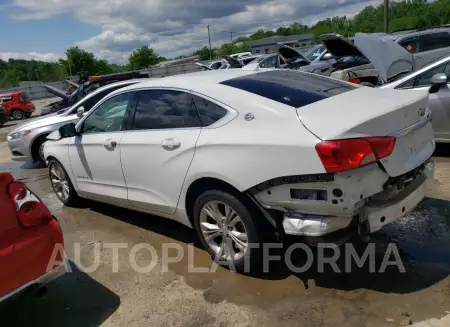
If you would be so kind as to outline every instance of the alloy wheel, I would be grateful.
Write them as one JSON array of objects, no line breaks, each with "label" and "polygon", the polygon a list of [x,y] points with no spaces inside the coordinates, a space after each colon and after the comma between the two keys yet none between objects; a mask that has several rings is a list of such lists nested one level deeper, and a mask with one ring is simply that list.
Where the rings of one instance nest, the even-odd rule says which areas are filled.
[{"label": "alloy wheel", "polygon": [[248,239],[246,230],[243,222],[236,211],[231,206],[219,201],[208,201],[202,208],[200,214],[200,226],[202,235],[209,247],[213,250],[217,257],[227,260],[236,261],[242,259],[245,255],[248,249]]},{"label": "alloy wheel", "polygon": [[50,177],[53,189],[60,200],[66,200],[69,198],[70,194],[70,189],[68,180],[65,173],[60,165],[59,165],[55,163],[50,167]]}]

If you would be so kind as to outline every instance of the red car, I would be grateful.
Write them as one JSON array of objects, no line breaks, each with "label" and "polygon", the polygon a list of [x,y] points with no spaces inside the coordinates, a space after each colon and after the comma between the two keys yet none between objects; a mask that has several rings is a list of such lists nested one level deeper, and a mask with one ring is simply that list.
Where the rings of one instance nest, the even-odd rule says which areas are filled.
[{"label": "red car", "polygon": [[1,210],[0,229],[0,302],[21,291],[35,284],[44,284],[64,273],[66,265],[63,252],[63,235],[59,225],[46,206],[21,182],[15,181],[10,173],[0,173],[0,206]]},{"label": "red car", "polygon": [[30,117],[35,110],[35,105],[31,102],[31,98],[24,92],[11,92],[13,93],[0,94],[0,105],[5,108],[9,115],[13,117],[14,119],[19,120]]}]

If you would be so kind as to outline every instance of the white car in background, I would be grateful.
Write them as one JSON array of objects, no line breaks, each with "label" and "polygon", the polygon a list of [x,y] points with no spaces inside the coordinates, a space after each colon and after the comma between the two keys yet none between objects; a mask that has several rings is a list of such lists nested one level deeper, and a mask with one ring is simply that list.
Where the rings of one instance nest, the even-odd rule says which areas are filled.
[{"label": "white car in background", "polygon": [[435,148],[426,95],[410,92],[367,88],[321,76],[283,69],[255,72],[236,69],[193,73],[151,80],[112,92],[92,109],[77,125],[68,124],[52,134],[44,147],[44,155],[49,164],[49,176],[56,195],[65,205],[73,205],[82,197],[162,216],[195,228],[203,245],[216,260],[232,262],[237,270],[243,270],[246,262],[253,265],[260,262],[261,249],[249,245],[264,243],[268,231],[275,231],[304,237],[310,243],[320,240],[344,241],[351,236],[365,236],[412,211],[424,197],[426,184],[433,172],[433,165],[430,159]]}]

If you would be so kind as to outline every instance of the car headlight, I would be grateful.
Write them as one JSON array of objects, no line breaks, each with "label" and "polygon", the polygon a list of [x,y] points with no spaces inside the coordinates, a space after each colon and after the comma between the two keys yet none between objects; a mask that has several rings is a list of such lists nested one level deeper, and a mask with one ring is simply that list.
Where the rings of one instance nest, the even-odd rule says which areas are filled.
[{"label": "car headlight", "polygon": [[24,131],[16,132],[8,135],[7,138],[9,140],[13,140],[22,138],[30,134],[31,132],[30,130],[26,130]]}]

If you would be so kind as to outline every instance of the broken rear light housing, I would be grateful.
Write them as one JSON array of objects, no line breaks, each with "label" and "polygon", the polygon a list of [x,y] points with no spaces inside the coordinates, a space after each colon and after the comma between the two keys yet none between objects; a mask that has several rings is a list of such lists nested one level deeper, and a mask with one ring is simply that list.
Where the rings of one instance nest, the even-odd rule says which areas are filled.
[{"label": "broken rear light housing", "polygon": [[377,161],[390,155],[394,149],[396,140],[394,137],[368,137],[366,138],[360,138],[324,141],[316,145],[316,150],[324,166],[327,173],[342,172],[362,167],[376,162]]},{"label": "broken rear light housing", "polygon": [[8,185],[8,191],[10,198],[15,205],[17,211],[18,219],[21,225],[26,228],[35,227],[42,225],[46,223],[52,219],[52,215],[47,207],[26,187],[24,183],[15,181]]}]

